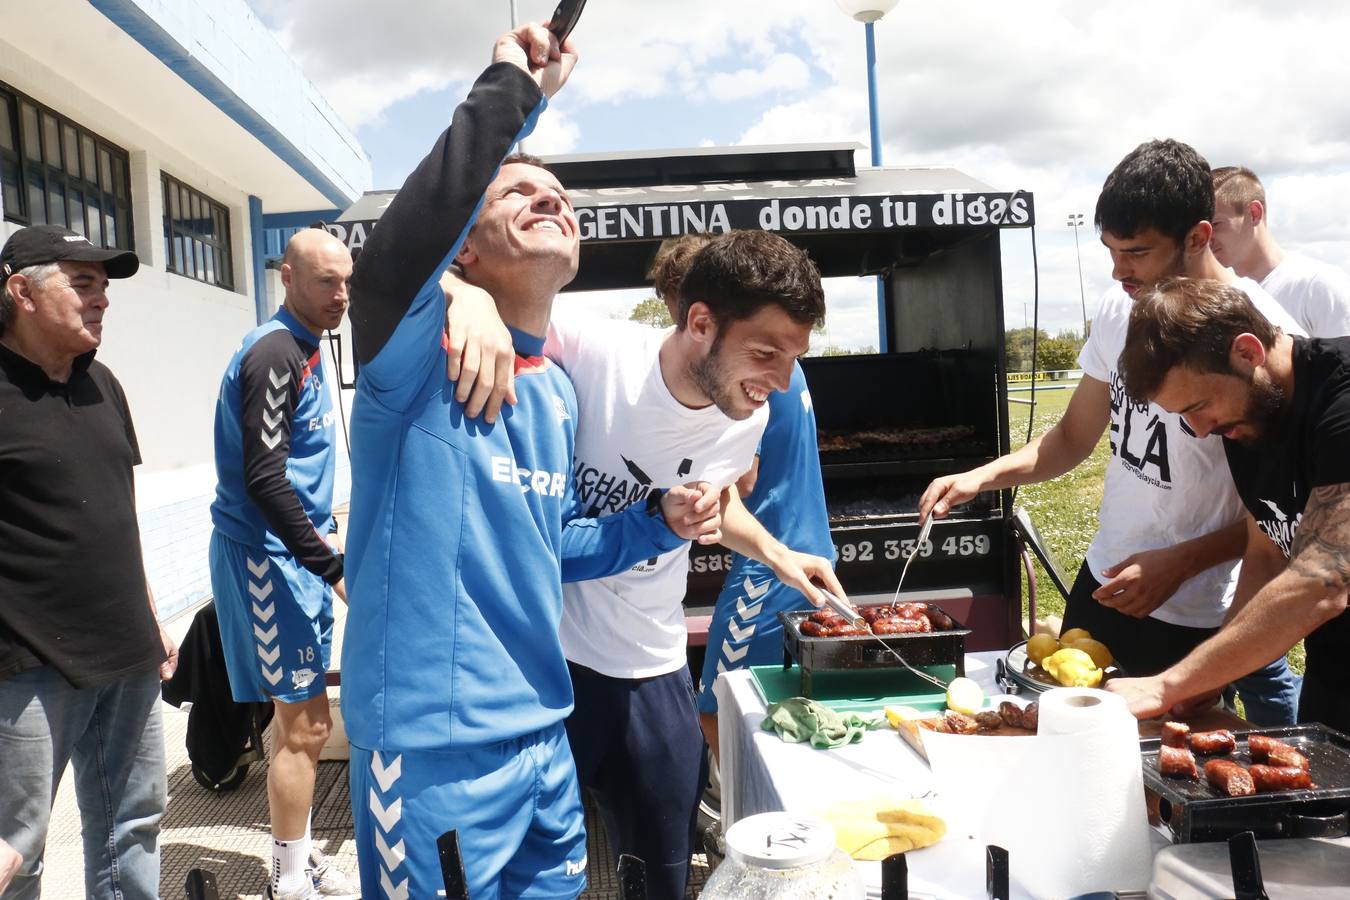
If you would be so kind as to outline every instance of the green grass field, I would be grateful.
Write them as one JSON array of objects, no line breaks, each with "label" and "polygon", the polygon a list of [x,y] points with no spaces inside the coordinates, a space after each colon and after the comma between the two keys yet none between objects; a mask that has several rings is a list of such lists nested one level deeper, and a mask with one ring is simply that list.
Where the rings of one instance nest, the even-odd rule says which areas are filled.
[{"label": "green grass field", "polygon": [[[1097,517],[1102,497],[1104,473],[1109,456],[1109,444],[1105,433],[1093,454],[1074,470],[1052,481],[1020,488],[1014,504],[1027,509],[1052,552],[1063,574],[1071,586],[1097,526]],[[1031,423],[1033,437],[1044,433],[1060,419],[1072,394],[1071,390],[1038,391]],[[1064,601],[1041,566],[1036,562],[1037,616],[1063,615]],[[1029,406],[1023,404],[1010,404],[1013,449],[1026,444]],[[1290,665],[1301,674],[1304,667],[1303,645],[1301,641],[1289,654]],[[1030,392],[1018,392],[1013,397],[1030,399]],[[1027,587],[1023,575],[1023,597]]]}]

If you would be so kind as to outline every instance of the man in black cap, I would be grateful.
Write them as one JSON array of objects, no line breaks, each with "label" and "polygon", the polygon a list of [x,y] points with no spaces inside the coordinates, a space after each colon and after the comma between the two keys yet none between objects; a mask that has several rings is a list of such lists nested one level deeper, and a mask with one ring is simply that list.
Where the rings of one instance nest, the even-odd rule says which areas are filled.
[{"label": "man in black cap", "polygon": [[0,251],[0,761],[0,835],[24,860],[4,898],[37,898],[53,794],[70,761],[84,825],[85,897],[152,898],[159,895],[158,831],[167,793],[158,702],[160,680],[172,676],[178,652],[158,624],[144,572],[134,501],[133,466],[141,461],[127,401],[118,380],[93,357],[101,341],[109,278],[129,278],[140,266],[133,252],[101,249],[73,231],[39,225],[15,232]]}]

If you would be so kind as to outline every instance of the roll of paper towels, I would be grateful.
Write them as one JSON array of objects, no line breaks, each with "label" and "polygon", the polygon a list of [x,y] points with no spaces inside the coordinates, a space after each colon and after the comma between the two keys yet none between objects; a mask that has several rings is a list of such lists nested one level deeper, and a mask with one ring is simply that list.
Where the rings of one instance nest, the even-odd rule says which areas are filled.
[{"label": "roll of paper towels", "polygon": [[1019,773],[1000,787],[988,806],[981,837],[1008,850],[1012,877],[1029,893],[1038,898],[1063,898],[1096,891],[1143,891],[1149,884],[1152,854],[1143,788],[1137,723],[1119,696],[1093,688],[1060,688],[1041,694],[1038,732],[1032,748],[1022,755]]}]

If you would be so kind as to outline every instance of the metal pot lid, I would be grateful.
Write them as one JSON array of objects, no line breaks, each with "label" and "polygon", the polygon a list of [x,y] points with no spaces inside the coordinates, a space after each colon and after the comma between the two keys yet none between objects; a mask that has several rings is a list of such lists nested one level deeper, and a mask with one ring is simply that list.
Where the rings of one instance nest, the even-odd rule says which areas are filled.
[{"label": "metal pot lid", "polygon": [[739,820],[727,830],[725,837],[728,856],[747,866],[778,870],[796,868],[819,863],[829,858],[837,845],[834,830],[828,823],[816,818],[784,812],[772,812],[755,815]]}]

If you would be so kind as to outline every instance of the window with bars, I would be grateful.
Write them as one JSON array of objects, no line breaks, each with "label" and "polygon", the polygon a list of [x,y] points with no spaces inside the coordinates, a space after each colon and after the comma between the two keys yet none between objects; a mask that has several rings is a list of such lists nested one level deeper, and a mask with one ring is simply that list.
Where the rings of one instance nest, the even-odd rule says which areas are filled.
[{"label": "window with bars", "polygon": [[5,219],[27,225],[53,224],[67,227],[87,237],[91,242],[106,248],[133,249],[128,152],[0,82],[0,189]]},{"label": "window with bars", "polygon": [[161,171],[163,198],[166,267],[169,271],[227,289],[233,289],[233,281],[229,213],[226,207]]}]

